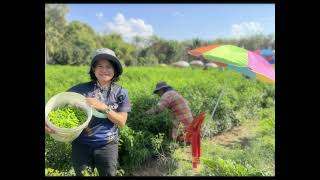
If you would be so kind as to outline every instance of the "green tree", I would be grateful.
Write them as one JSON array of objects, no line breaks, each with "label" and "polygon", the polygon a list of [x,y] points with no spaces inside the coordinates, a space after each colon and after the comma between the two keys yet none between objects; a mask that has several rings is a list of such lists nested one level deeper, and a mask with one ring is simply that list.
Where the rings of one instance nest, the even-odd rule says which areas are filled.
[{"label": "green tree", "polygon": [[157,57],[153,54],[151,54],[151,55],[143,57],[139,57],[138,60],[138,64],[141,65],[145,65],[143,66],[148,65],[154,65],[159,63]]},{"label": "green tree", "polygon": [[59,50],[56,54],[53,59],[55,64],[59,64],[80,65],[88,65],[90,62],[92,54],[95,49],[100,46],[98,41],[96,39],[96,35],[92,28],[88,25],[84,23],[77,21],[73,21],[67,25],[65,29],[64,38],[60,42],[59,46]]},{"label": "green tree", "polygon": [[67,65],[73,62],[69,62],[72,60],[73,51],[72,50],[72,46],[70,42],[64,40],[63,42],[62,40],[59,47],[58,45],[57,52],[53,54],[53,56],[54,62],[53,60],[52,64],[56,64]]},{"label": "green tree", "polygon": [[192,49],[197,48],[201,46],[202,46],[203,43],[202,42],[199,38],[195,38],[193,39],[192,40],[192,46],[191,47]]},{"label": "green tree", "polygon": [[51,61],[50,57],[56,52],[59,47],[59,43],[62,38],[63,40],[64,29],[65,31],[66,22],[65,17],[69,10],[66,4],[45,4],[45,45],[47,49],[48,62],[50,63]]},{"label": "green tree", "polygon": [[137,63],[136,47],[133,45],[125,42],[120,34],[114,33],[113,33],[106,35],[102,36],[101,41],[101,45],[104,47],[114,50],[117,56],[120,60],[123,63],[127,66],[136,65]]}]

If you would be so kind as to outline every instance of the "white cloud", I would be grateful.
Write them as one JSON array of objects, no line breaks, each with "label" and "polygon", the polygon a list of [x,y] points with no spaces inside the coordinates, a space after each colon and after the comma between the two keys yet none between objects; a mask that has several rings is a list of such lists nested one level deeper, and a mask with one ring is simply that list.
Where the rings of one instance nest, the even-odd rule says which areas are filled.
[{"label": "white cloud", "polygon": [[115,32],[121,34],[126,40],[130,40],[135,36],[140,36],[145,38],[149,37],[153,35],[153,29],[152,25],[146,24],[143,20],[138,18],[134,18],[126,19],[124,15],[120,13],[118,13],[113,19],[113,21],[107,23],[107,31],[110,32]]},{"label": "white cloud", "polygon": [[96,16],[98,19],[102,19],[104,15],[102,12],[98,12],[97,14],[96,12]]},{"label": "white cloud", "polygon": [[183,16],[185,15],[180,12],[177,11],[173,13],[173,16],[181,17],[185,17]]},{"label": "white cloud", "polygon": [[245,36],[247,36],[263,32],[263,29],[260,23],[258,22],[242,22],[244,23],[237,24],[233,24],[231,28],[231,32],[232,36],[234,36],[238,38]]}]

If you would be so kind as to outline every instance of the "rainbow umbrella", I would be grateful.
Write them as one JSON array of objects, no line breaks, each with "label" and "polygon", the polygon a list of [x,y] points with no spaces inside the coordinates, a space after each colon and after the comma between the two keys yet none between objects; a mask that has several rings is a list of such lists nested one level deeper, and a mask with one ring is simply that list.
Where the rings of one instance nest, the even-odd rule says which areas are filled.
[{"label": "rainbow umbrella", "polygon": [[[239,72],[250,78],[255,78],[261,81],[269,83],[275,83],[275,72],[271,64],[260,55],[256,53],[247,50],[236,46],[230,45],[210,45],[208,46],[202,47],[188,51],[189,54],[194,56],[201,57],[200,56],[207,60],[212,61],[217,64],[218,63],[225,66],[229,69]],[[193,158],[193,166],[195,170],[199,164],[200,150],[200,136],[199,138],[195,132],[190,134],[194,134],[192,140],[190,140],[192,144],[195,144],[192,152]],[[225,90],[225,85],[219,96],[215,104],[211,117],[213,118],[215,112],[219,102]],[[191,139],[191,135],[186,134],[188,138]]]},{"label": "rainbow umbrella", "polygon": [[274,55],[269,59],[268,60],[270,64],[275,64],[275,56]]},{"label": "rainbow umbrella", "polygon": [[262,56],[271,64],[275,64],[275,54],[273,50],[267,49],[261,49],[263,50],[259,50],[253,51],[256,53]]},{"label": "rainbow umbrella", "polygon": [[[202,55],[203,53],[215,48],[219,46],[220,45],[209,45],[207,46],[201,47],[188,51],[189,54],[197,57],[202,57]],[[210,61],[214,62],[217,66],[222,67],[226,67],[227,65],[227,64],[220,62],[212,60]]]},{"label": "rainbow umbrella", "polygon": [[264,82],[273,84],[275,81],[275,73],[274,69],[271,64],[260,55],[256,53],[247,50],[233,45],[211,45],[199,48],[187,52],[192,55],[201,56],[205,59],[210,60],[208,61],[218,62],[226,65],[227,69],[235,70],[251,78],[255,78],[259,80]]}]

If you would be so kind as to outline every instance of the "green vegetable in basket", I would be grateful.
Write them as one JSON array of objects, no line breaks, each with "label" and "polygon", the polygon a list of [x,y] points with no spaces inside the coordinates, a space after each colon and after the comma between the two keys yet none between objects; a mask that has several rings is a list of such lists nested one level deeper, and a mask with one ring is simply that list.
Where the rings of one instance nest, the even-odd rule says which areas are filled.
[{"label": "green vegetable in basket", "polygon": [[49,120],[55,125],[61,128],[72,128],[80,126],[80,125],[86,121],[87,117],[86,112],[84,112],[81,108],[73,106],[63,106],[65,107],[60,107],[50,112],[48,116]]}]

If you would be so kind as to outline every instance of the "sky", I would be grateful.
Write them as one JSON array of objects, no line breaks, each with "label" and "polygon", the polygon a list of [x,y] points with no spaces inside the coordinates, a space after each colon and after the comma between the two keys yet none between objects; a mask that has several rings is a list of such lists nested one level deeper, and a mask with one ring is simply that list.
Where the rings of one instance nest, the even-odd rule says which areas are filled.
[{"label": "sky", "polygon": [[181,41],[196,38],[203,40],[213,40],[217,38],[237,38],[260,33],[266,34],[275,33],[275,4],[68,4],[69,12],[66,17],[68,22],[76,20],[89,24],[97,33],[105,33],[116,32],[122,34],[125,40],[130,42],[133,37],[137,35],[147,38],[153,35],[169,40],[176,40]]}]

